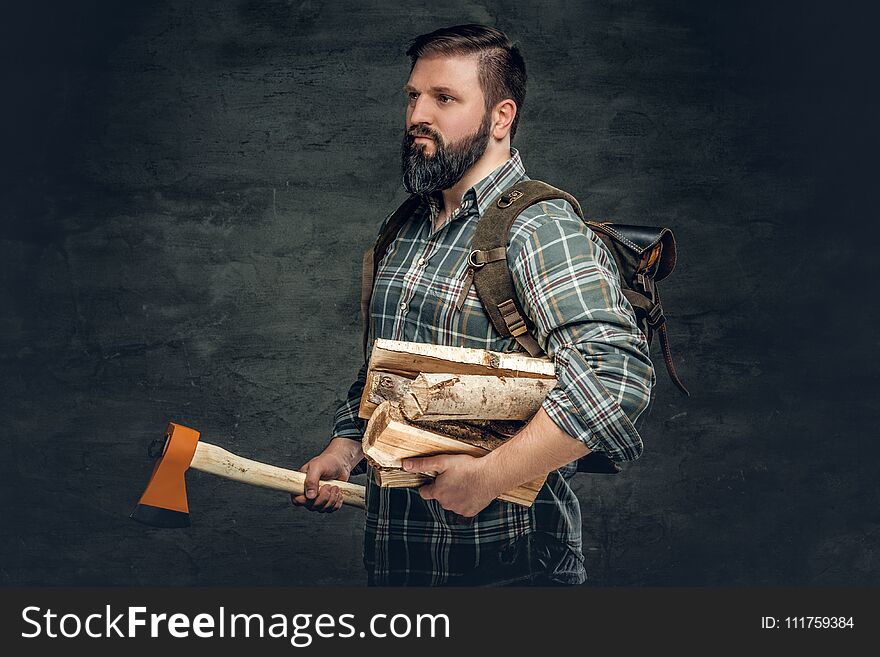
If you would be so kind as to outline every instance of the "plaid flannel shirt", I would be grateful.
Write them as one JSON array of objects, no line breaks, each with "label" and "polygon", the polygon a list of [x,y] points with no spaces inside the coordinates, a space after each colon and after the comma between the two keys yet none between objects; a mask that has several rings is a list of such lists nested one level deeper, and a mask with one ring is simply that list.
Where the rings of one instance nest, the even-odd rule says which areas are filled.
[{"label": "plaid flannel shirt", "polygon": [[[511,227],[507,258],[518,297],[535,328],[535,337],[548,356],[554,359],[558,382],[542,404],[545,411],[562,430],[616,461],[635,460],[642,452],[642,442],[633,424],[648,403],[655,378],[646,340],[635,323],[633,311],[620,290],[616,263],[606,248],[566,201],[543,201],[524,210]],[[586,581],[582,550],[580,504],[567,481],[577,470],[573,462],[551,473],[531,509],[496,499],[469,524],[462,524],[434,500],[423,501],[415,489],[379,488],[368,471],[364,559],[371,585],[452,585],[514,540],[530,532],[546,532],[568,545],[576,556],[569,569],[554,576],[561,583],[576,584]],[[471,284],[460,310],[454,307],[463,290],[472,235],[483,211],[509,186],[527,177],[517,149],[511,149],[511,158],[466,192],[461,205],[436,232],[431,224],[441,205],[434,195],[424,198],[379,263],[371,303],[371,337],[510,352],[523,350],[513,338],[503,338],[493,326]],[[367,422],[356,417],[366,374],[366,363],[336,414],[332,435],[360,440]]]}]

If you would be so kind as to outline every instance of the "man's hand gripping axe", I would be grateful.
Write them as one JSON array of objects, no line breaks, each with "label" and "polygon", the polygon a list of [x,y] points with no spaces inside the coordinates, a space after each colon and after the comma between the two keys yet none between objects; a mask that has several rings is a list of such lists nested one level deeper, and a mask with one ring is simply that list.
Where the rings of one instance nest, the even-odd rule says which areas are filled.
[{"label": "man's hand gripping axe", "polygon": [[[299,495],[304,493],[305,474],[243,458],[214,445],[199,441],[199,432],[170,421],[166,430],[164,441],[154,441],[149,454],[158,458],[148,485],[130,517],[145,524],[162,527],[186,527],[190,525],[184,474],[190,468],[249,484]],[[319,483],[338,486],[346,505],[365,508],[365,490],[363,486],[346,482],[332,480]]]}]

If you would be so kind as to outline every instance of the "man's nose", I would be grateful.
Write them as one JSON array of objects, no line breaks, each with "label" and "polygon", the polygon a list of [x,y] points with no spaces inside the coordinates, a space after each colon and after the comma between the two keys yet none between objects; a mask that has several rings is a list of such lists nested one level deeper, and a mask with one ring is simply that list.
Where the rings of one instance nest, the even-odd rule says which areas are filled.
[{"label": "man's nose", "polygon": [[408,128],[421,124],[431,125],[432,117],[429,108],[429,100],[423,93],[415,100],[411,106],[411,110],[409,118],[409,124]]}]

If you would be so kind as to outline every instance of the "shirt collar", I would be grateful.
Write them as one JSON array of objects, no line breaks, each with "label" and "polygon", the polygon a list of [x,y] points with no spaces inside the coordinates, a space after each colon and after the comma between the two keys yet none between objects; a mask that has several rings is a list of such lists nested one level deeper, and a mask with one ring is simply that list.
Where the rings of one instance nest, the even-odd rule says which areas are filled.
[{"label": "shirt collar", "polygon": [[511,157],[495,169],[487,176],[481,180],[468,190],[468,193],[473,193],[476,202],[479,215],[483,215],[487,207],[505,190],[525,177],[525,169],[518,150],[511,147]]},{"label": "shirt collar", "polygon": [[[492,202],[507,188],[525,178],[525,169],[518,150],[511,147],[510,151],[511,157],[466,191],[463,197],[461,205],[449,220],[453,220],[468,213],[476,205],[478,215],[482,216],[488,206]],[[430,216],[435,217],[439,211],[441,204],[440,191],[424,197],[430,210]]]}]

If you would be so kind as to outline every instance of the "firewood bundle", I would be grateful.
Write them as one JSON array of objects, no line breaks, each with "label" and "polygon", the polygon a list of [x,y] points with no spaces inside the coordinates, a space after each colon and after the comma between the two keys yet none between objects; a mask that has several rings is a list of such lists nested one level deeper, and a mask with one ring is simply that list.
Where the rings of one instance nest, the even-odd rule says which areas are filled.
[{"label": "firewood bundle", "polygon": [[[553,363],[549,359],[535,358],[519,353],[503,353],[474,349],[378,339],[374,343],[359,411],[359,417],[369,420],[363,441],[364,454],[373,467],[379,485],[390,487],[416,487],[431,480],[432,473],[408,473],[402,469],[401,461],[405,458],[443,454],[467,454],[480,458],[512,436],[537,412],[546,396],[556,383]],[[530,507],[544,482],[544,476],[506,492],[498,498]]]}]

